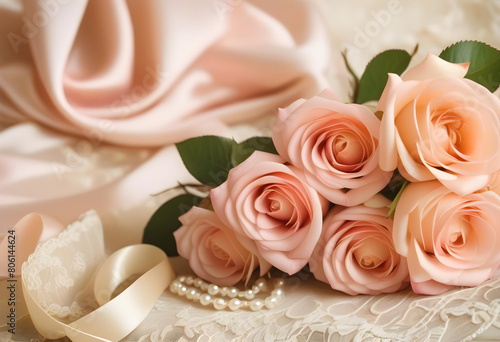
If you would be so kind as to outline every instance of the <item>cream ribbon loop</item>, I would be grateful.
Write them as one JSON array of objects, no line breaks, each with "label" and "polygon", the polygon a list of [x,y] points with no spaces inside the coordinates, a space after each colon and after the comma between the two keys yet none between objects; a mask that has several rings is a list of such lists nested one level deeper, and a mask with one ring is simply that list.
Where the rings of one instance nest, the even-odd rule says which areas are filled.
[{"label": "cream ribbon loop", "polygon": [[[50,315],[37,300],[36,290],[30,288],[23,266],[22,286],[25,299],[32,321],[40,334],[49,339],[55,339],[67,336],[74,342],[107,341],[118,341],[122,339],[135,329],[146,317],[159,297],[176,276],[165,253],[156,246],[142,244],[128,246],[117,251],[104,261],[99,268],[93,279],[93,294],[100,307],[71,323],[67,324]],[[142,274],[142,275],[118,295],[112,299],[112,294],[119,285],[132,276]]]},{"label": "cream ribbon loop", "polygon": [[[20,275],[21,267],[19,266],[26,261],[31,253],[35,250],[36,246],[41,243],[57,236],[65,228],[57,220],[50,216],[36,213],[29,213],[16,223],[12,230],[14,234],[10,233],[0,238],[0,279],[5,278],[9,278],[10,274],[7,260],[8,252],[10,247],[15,249],[15,271],[13,272],[15,276]],[[11,239],[7,238],[10,234]]]}]

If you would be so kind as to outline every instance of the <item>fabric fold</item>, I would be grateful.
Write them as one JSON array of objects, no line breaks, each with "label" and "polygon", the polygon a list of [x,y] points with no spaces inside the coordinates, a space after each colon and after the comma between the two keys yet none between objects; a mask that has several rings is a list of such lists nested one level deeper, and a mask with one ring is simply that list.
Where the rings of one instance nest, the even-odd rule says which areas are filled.
[{"label": "fabric fold", "polygon": [[[300,0],[264,2],[259,1],[237,2],[221,14],[213,3],[193,0],[144,0],[140,6],[133,2],[102,0],[81,0],[68,2],[23,1],[21,25],[9,27],[18,40],[10,40],[11,46],[1,47],[18,51],[14,59],[0,60],[0,97],[0,105],[15,109],[4,114],[16,121],[21,116],[66,133],[84,135],[96,131],[101,133],[103,141],[121,145],[147,147],[163,145],[201,134],[220,133],[226,125],[249,120],[270,113],[279,106],[287,105],[297,97],[311,95],[326,86],[325,71],[329,58],[328,40],[316,12]],[[26,43],[31,49],[20,49]]]},{"label": "fabric fold", "polygon": [[[149,200],[152,195],[193,179],[185,170],[172,143],[205,134],[230,135],[228,125],[255,123],[257,119],[271,116],[278,107],[287,105],[296,98],[310,96],[326,86],[324,72],[330,59],[330,47],[322,21],[311,5],[300,0],[250,1],[225,2],[222,8],[211,1],[183,0],[146,0],[139,3],[124,0],[14,1],[0,4],[0,32],[5,32],[8,39],[0,41],[0,127],[4,124],[11,127],[0,130],[0,234],[8,230],[27,212],[38,211],[54,216],[64,224],[70,223],[81,213],[94,207],[106,221],[105,214],[123,216],[125,211]],[[127,239],[117,247],[139,242],[144,222],[120,234]],[[155,208],[141,209],[139,216],[146,220]]]},{"label": "fabric fold", "polygon": [[[71,223],[82,213],[94,208],[102,215],[134,207],[151,198],[151,195],[176,186],[179,182],[186,183],[195,181],[185,169],[174,145],[159,150],[143,149],[130,149],[111,146],[97,142],[93,144],[85,140],[61,136],[52,131],[41,128],[33,123],[23,123],[5,130],[0,135],[0,218],[0,233],[5,233],[15,225],[18,220],[28,213],[34,211],[46,213],[57,219],[64,225]],[[116,227],[122,237],[121,242],[112,249],[139,242],[144,223],[139,227],[131,227],[127,233],[124,227]],[[137,216],[151,215],[155,208],[150,208]]]}]

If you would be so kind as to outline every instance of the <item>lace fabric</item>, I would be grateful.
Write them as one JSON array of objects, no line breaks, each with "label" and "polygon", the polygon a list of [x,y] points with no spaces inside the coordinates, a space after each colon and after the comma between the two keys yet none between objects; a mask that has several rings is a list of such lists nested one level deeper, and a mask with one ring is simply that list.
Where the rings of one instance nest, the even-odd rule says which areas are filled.
[{"label": "lace fabric", "polygon": [[23,276],[28,289],[35,292],[36,299],[47,312],[53,317],[70,322],[83,316],[97,306],[87,286],[98,265],[105,257],[101,222],[95,211],[90,211],[72,224],[56,238],[39,245],[28,261],[23,266]]},{"label": "lace fabric", "polygon": [[[417,295],[410,290],[393,294],[374,296],[350,296],[334,291],[327,285],[317,281],[305,274],[286,278],[286,301],[276,309],[257,312],[241,311],[237,312],[215,311],[205,308],[198,304],[191,305],[179,298],[174,297],[169,293],[165,293],[157,303],[155,310],[141,326],[125,340],[130,341],[282,341],[459,341],[498,340],[500,333],[500,276],[475,288],[458,288],[438,296],[427,296]],[[159,324],[162,317],[175,317],[170,324]],[[156,327],[146,333],[151,325]]]},{"label": "lace fabric", "polygon": [[[154,308],[140,326],[128,336],[123,341],[294,341],[454,341],[497,340],[500,335],[500,273],[493,279],[475,288],[457,288],[438,296],[420,296],[408,290],[397,293],[377,296],[349,296],[333,290],[326,284],[316,281],[310,274],[302,272],[293,276],[284,276],[286,296],[284,302],[274,310],[250,311],[219,311],[186,300],[167,291],[162,294]],[[91,211],[69,226],[59,237],[41,244],[23,267],[23,273],[28,287],[36,293],[37,299],[53,317],[70,322],[96,308],[91,291],[86,288],[96,269],[105,256],[101,223],[96,213]],[[0,341],[45,341],[28,322],[21,320],[18,332],[14,336],[6,332],[0,332]],[[170,259],[178,274],[189,272],[187,262],[178,256]]]}]

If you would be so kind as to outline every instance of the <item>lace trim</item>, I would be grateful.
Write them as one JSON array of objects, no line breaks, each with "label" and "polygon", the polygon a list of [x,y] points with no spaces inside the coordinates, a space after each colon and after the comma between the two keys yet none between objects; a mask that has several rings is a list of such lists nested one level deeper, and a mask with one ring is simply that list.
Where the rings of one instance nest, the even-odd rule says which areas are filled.
[{"label": "lace trim", "polygon": [[[251,312],[220,312],[208,311],[200,306],[188,304],[164,295],[155,307],[157,317],[167,317],[167,312],[171,315],[175,315],[175,321],[168,325],[156,324],[157,329],[149,332],[140,329],[126,341],[170,341],[174,339],[181,341],[354,341],[472,341],[490,328],[500,329],[500,273],[496,278],[475,288],[455,289],[439,296],[421,296],[409,291],[386,295],[373,296],[349,296],[327,289],[313,279],[305,280],[295,279],[296,288],[290,296],[287,287],[287,299],[279,308],[271,311]],[[150,327],[153,317],[147,319]]]},{"label": "lace trim", "polygon": [[[65,319],[71,321],[78,319],[96,307],[93,296],[88,296],[87,280],[91,278],[98,264],[104,259],[104,249],[102,225],[96,212],[92,210],[80,216],[79,220],[71,224],[56,238],[51,239],[38,246],[35,251],[22,266],[22,273],[25,284],[41,305],[50,315],[59,319]],[[88,253],[79,252],[79,250],[88,250]]]}]

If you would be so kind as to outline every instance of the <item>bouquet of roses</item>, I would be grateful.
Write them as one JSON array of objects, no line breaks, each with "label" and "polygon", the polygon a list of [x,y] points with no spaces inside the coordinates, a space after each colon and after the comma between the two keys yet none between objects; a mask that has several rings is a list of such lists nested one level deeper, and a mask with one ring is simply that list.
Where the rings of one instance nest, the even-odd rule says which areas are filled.
[{"label": "bouquet of roses", "polygon": [[455,286],[475,286],[492,277],[500,266],[500,99],[493,93],[500,83],[500,51],[480,42],[466,41],[451,45],[438,56],[430,54],[422,62],[407,71],[412,55],[402,50],[389,50],[378,55],[369,63],[360,79],[351,71],[354,82],[352,103],[344,103],[329,89],[310,99],[300,99],[280,111],[270,137],[255,137],[239,143],[231,139],[214,136],[197,137],[176,144],[187,170],[201,183],[180,185],[186,192],[164,204],[154,215],[146,228],[143,241],[161,246],[169,255],[180,255],[188,259],[192,270],[201,278],[222,286],[231,286],[250,277],[257,268],[262,276],[273,267],[289,274],[297,273],[307,265],[316,278],[347,294],[367,294],[392,293],[410,285],[419,294],[439,294]]}]

